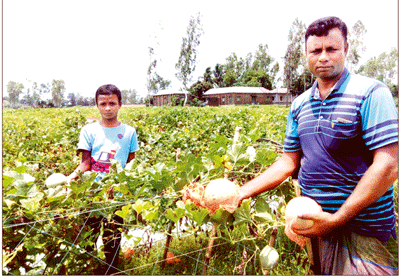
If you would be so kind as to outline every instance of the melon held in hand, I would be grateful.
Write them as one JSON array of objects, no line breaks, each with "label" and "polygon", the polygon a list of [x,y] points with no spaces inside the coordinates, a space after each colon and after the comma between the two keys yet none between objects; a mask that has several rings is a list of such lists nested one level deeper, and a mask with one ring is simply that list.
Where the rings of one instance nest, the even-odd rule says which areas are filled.
[{"label": "melon held in hand", "polygon": [[285,214],[285,218],[286,222],[292,222],[292,227],[298,229],[307,229],[313,226],[313,221],[299,218],[298,215],[306,213],[314,213],[321,212],[322,209],[317,202],[312,199],[308,197],[296,197],[289,201],[286,207]]},{"label": "melon held in hand", "polygon": [[299,244],[302,248],[306,245],[306,240],[304,237],[300,236],[293,232],[292,228],[301,229],[307,229],[313,226],[313,221],[299,218],[299,215],[306,213],[315,213],[322,212],[322,209],[317,202],[312,199],[308,197],[296,197],[289,201],[286,207],[285,214],[285,222],[286,220],[285,228],[285,232],[289,239]]},{"label": "melon held in hand", "polygon": [[239,204],[239,185],[224,178],[221,178],[210,181],[206,187],[202,185],[198,184],[191,184],[185,187],[181,192],[183,197],[183,201],[186,203],[187,200],[190,200],[198,206],[201,207],[207,208],[211,213],[215,213],[216,209],[222,208],[229,212],[229,213],[233,213],[237,208]]},{"label": "melon held in hand", "polygon": [[219,179],[211,180],[205,189],[204,194],[204,200],[205,206],[213,212],[214,212],[220,207],[226,210],[232,214],[237,208],[239,204],[239,190],[240,186],[239,185],[224,178]]}]

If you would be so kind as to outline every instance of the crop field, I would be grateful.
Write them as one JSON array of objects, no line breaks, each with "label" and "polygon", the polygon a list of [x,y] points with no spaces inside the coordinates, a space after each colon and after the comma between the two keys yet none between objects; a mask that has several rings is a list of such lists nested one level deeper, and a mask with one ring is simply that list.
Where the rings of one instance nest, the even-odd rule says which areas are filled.
[{"label": "crop field", "polygon": [[[112,164],[112,170],[101,183],[94,182],[94,174],[86,173],[69,185],[69,190],[63,185],[48,188],[45,184],[45,179],[54,173],[70,174],[81,161],[76,152],[80,129],[86,124],[89,117],[101,117],[95,107],[53,108],[45,109],[3,110],[3,209],[2,213],[3,237],[3,275],[85,275],[96,274],[107,267],[102,247],[97,238],[85,224],[89,217],[103,216],[110,218],[114,212],[124,219],[123,242],[120,253],[119,270],[123,275],[259,275],[263,273],[259,263],[259,255],[264,246],[272,245],[279,253],[279,264],[270,271],[269,275],[304,275],[308,273],[309,264],[307,252],[288,239],[284,233],[283,213],[286,203],[295,196],[293,182],[290,178],[272,191],[261,194],[255,198],[243,201],[240,207],[232,214],[219,208],[214,215],[190,202],[183,203],[180,192],[184,186],[193,183],[206,184],[212,180],[225,177],[241,185],[260,174],[281,154],[285,131],[288,107],[265,106],[202,107],[122,107],[119,114],[120,120],[137,128],[140,149],[135,159],[123,169],[117,164]],[[240,130],[238,140],[234,142],[235,130]]]}]

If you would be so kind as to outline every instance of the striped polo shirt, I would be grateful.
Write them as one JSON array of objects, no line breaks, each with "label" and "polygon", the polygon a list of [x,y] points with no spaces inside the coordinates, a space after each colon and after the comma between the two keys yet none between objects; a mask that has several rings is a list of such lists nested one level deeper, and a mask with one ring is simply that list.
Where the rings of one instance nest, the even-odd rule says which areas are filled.
[{"label": "striped polo shirt", "polygon": [[[371,151],[398,141],[398,114],[390,91],[383,83],[363,76],[350,74],[346,68],[340,79],[335,85],[326,99],[321,99],[316,81],[312,87],[294,100],[289,113],[284,144],[284,152],[302,151],[301,164],[298,176],[299,183],[303,195],[313,198],[321,205],[324,211],[332,213],[336,212],[351,193],[372,162],[373,158]],[[347,224],[354,231],[363,235],[376,237],[387,242],[391,234],[395,237],[394,195],[393,186],[378,200],[369,206]]]}]

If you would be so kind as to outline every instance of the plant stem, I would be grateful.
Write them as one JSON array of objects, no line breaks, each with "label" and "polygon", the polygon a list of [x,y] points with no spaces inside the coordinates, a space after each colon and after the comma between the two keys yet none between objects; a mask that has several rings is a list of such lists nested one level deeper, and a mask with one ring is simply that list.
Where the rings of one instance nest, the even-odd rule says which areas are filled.
[{"label": "plant stem", "polygon": [[212,232],[211,233],[209,242],[206,251],[203,268],[202,271],[202,275],[207,275],[207,267],[209,263],[209,261],[211,257],[214,240],[215,234],[216,236],[217,230],[215,223],[212,228]]},{"label": "plant stem", "polygon": [[172,230],[175,222],[171,221],[169,226],[167,235],[166,240],[166,242],[164,250],[163,259],[161,263],[161,269],[164,269],[166,260],[167,258],[167,254],[170,243],[172,239]]}]

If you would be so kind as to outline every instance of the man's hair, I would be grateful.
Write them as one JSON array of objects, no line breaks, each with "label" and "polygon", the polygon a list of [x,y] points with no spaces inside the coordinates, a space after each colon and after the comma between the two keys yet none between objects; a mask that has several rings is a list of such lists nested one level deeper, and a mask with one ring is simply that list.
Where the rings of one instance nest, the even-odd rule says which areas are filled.
[{"label": "man's hair", "polygon": [[305,43],[307,44],[308,37],[310,36],[314,36],[314,35],[319,37],[323,36],[327,36],[330,30],[337,28],[340,30],[345,41],[346,44],[347,42],[347,27],[345,23],[340,19],[337,17],[330,16],[332,17],[327,17],[321,18],[317,20],[310,24],[306,31],[305,36]]},{"label": "man's hair", "polygon": [[99,87],[96,92],[95,97],[96,104],[97,106],[98,96],[101,95],[116,95],[120,104],[122,104],[122,102],[121,91],[114,85],[110,84],[106,84]]}]

